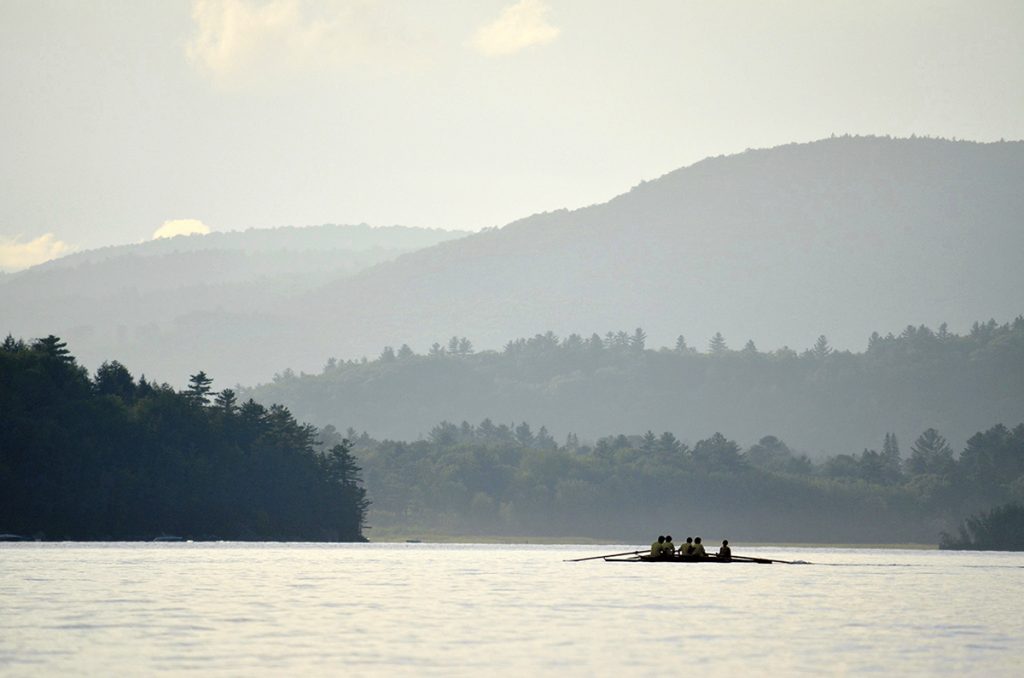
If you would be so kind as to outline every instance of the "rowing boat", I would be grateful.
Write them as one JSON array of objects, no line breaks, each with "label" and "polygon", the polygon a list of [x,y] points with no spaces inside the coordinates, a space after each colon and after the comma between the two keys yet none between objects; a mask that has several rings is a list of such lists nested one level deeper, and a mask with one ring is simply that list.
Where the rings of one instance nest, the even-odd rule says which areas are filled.
[{"label": "rowing boat", "polygon": [[603,559],[607,562],[655,562],[678,563],[716,563],[721,564],[733,562],[734,563],[747,563],[770,564],[774,561],[770,559],[734,556],[728,559],[711,556],[704,557],[694,556],[662,556],[654,557],[647,555],[638,555],[630,558],[617,558],[607,557]]}]

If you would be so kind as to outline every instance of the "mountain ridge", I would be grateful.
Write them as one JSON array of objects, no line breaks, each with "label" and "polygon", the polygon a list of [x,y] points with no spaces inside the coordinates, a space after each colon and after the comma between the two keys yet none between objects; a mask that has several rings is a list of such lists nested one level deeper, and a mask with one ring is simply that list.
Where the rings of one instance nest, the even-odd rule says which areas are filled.
[{"label": "mountain ridge", "polygon": [[[159,378],[179,380],[200,367],[230,383],[257,383],[286,368],[315,371],[331,356],[346,358],[377,354],[384,346],[410,345],[420,351],[453,335],[469,337],[478,348],[497,348],[510,338],[551,330],[562,335],[643,326],[654,344],[672,345],[679,334],[698,346],[719,331],[736,347],[751,338],[764,347],[809,346],[823,333],[839,348],[860,348],[871,331],[947,322],[952,330],[965,331],[976,318],[1017,316],[1024,308],[1024,276],[1013,254],[1024,249],[1024,194],[1016,186],[1024,172],[1024,142],[980,143],[919,138],[841,137],[705,159],[642,183],[602,204],[536,214],[490,229],[390,258],[350,275],[293,288],[239,289],[238,302],[178,313],[143,333],[132,329],[102,346],[69,334],[86,364],[103,359],[104,352],[121,356]],[[38,329],[8,328],[16,334],[66,332],[65,327],[37,325]]]}]

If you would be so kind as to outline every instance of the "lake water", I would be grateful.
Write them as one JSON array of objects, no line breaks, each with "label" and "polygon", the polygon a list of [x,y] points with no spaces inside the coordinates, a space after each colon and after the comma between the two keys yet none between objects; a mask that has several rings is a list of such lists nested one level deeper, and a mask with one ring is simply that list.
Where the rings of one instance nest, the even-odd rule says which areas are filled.
[{"label": "lake water", "polygon": [[296,675],[649,675],[660,673],[730,674],[848,673],[1024,676],[1024,554],[852,549],[734,548],[735,553],[812,562],[808,565],[566,563],[563,559],[625,550],[634,546],[511,546],[398,544],[0,544],[0,675]]}]

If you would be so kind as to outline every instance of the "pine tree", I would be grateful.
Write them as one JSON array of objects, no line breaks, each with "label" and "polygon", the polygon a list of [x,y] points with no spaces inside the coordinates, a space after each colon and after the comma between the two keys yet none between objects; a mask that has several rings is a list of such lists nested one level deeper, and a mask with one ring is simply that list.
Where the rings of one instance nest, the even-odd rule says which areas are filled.
[{"label": "pine tree", "polygon": [[237,410],[237,397],[235,391],[229,388],[224,390],[217,394],[214,403],[217,408],[230,415],[235,413]]},{"label": "pine tree", "polygon": [[882,451],[880,457],[884,480],[891,483],[900,481],[902,474],[902,465],[899,447],[895,433],[886,433],[884,438]]},{"label": "pine tree", "polygon": [[649,430],[642,436],[641,446],[640,450],[646,454],[651,454],[656,450],[657,438],[653,431]]},{"label": "pine tree", "polygon": [[94,380],[94,387],[97,394],[104,395],[111,395],[119,397],[126,402],[134,401],[136,387],[130,372],[119,361],[109,361],[102,364],[97,370]]},{"label": "pine tree", "polygon": [[724,337],[720,332],[716,332],[709,343],[709,349],[712,355],[723,355],[728,349],[728,347]]},{"label": "pine tree", "polygon": [[927,474],[946,475],[952,471],[955,465],[952,449],[944,437],[940,435],[936,429],[930,427],[920,435],[911,447],[911,453],[906,465],[908,472],[915,475]]},{"label": "pine tree", "polygon": [[634,352],[641,353],[644,351],[647,337],[647,335],[641,328],[637,327],[634,332],[629,341],[630,345]]},{"label": "pine tree", "polygon": [[0,350],[12,353],[20,351],[26,348],[25,342],[19,339],[15,340],[11,334],[8,334],[0,348]]},{"label": "pine tree", "polygon": [[663,455],[669,457],[673,457],[677,456],[684,451],[685,446],[670,432],[663,432],[658,440],[657,447],[658,452]]},{"label": "pine tree", "polygon": [[199,372],[190,376],[188,389],[184,393],[193,404],[204,405],[208,404],[208,398],[211,391],[212,378],[208,377],[204,371]]},{"label": "pine tree", "polygon": [[515,439],[524,447],[532,447],[535,441],[535,438],[531,428],[527,422],[522,422],[520,425],[515,427]]},{"label": "pine tree", "polygon": [[815,358],[821,360],[829,356],[833,351],[825,335],[820,335],[817,340],[814,346],[813,351]]},{"label": "pine tree", "polygon": [[46,337],[38,339],[32,345],[33,350],[39,351],[48,357],[55,359],[63,363],[69,364],[74,362],[74,359],[67,348],[67,344],[54,335],[49,335]]}]

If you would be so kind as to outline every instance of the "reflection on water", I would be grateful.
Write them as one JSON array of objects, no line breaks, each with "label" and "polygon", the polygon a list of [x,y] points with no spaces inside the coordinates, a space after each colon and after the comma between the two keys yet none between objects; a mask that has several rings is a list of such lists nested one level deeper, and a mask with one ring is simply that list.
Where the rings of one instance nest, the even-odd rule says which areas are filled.
[{"label": "reflection on water", "polygon": [[1023,675],[1024,665],[1024,554],[838,549],[735,549],[735,553],[811,561],[811,565],[566,563],[562,559],[626,550],[620,546],[483,546],[408,544],[315,545],[168,544],[0,544],[0,673],[7,675],[155,673],[251,674],[509,674],[632,675],[695,670],[709,674],[822,672]]}]

